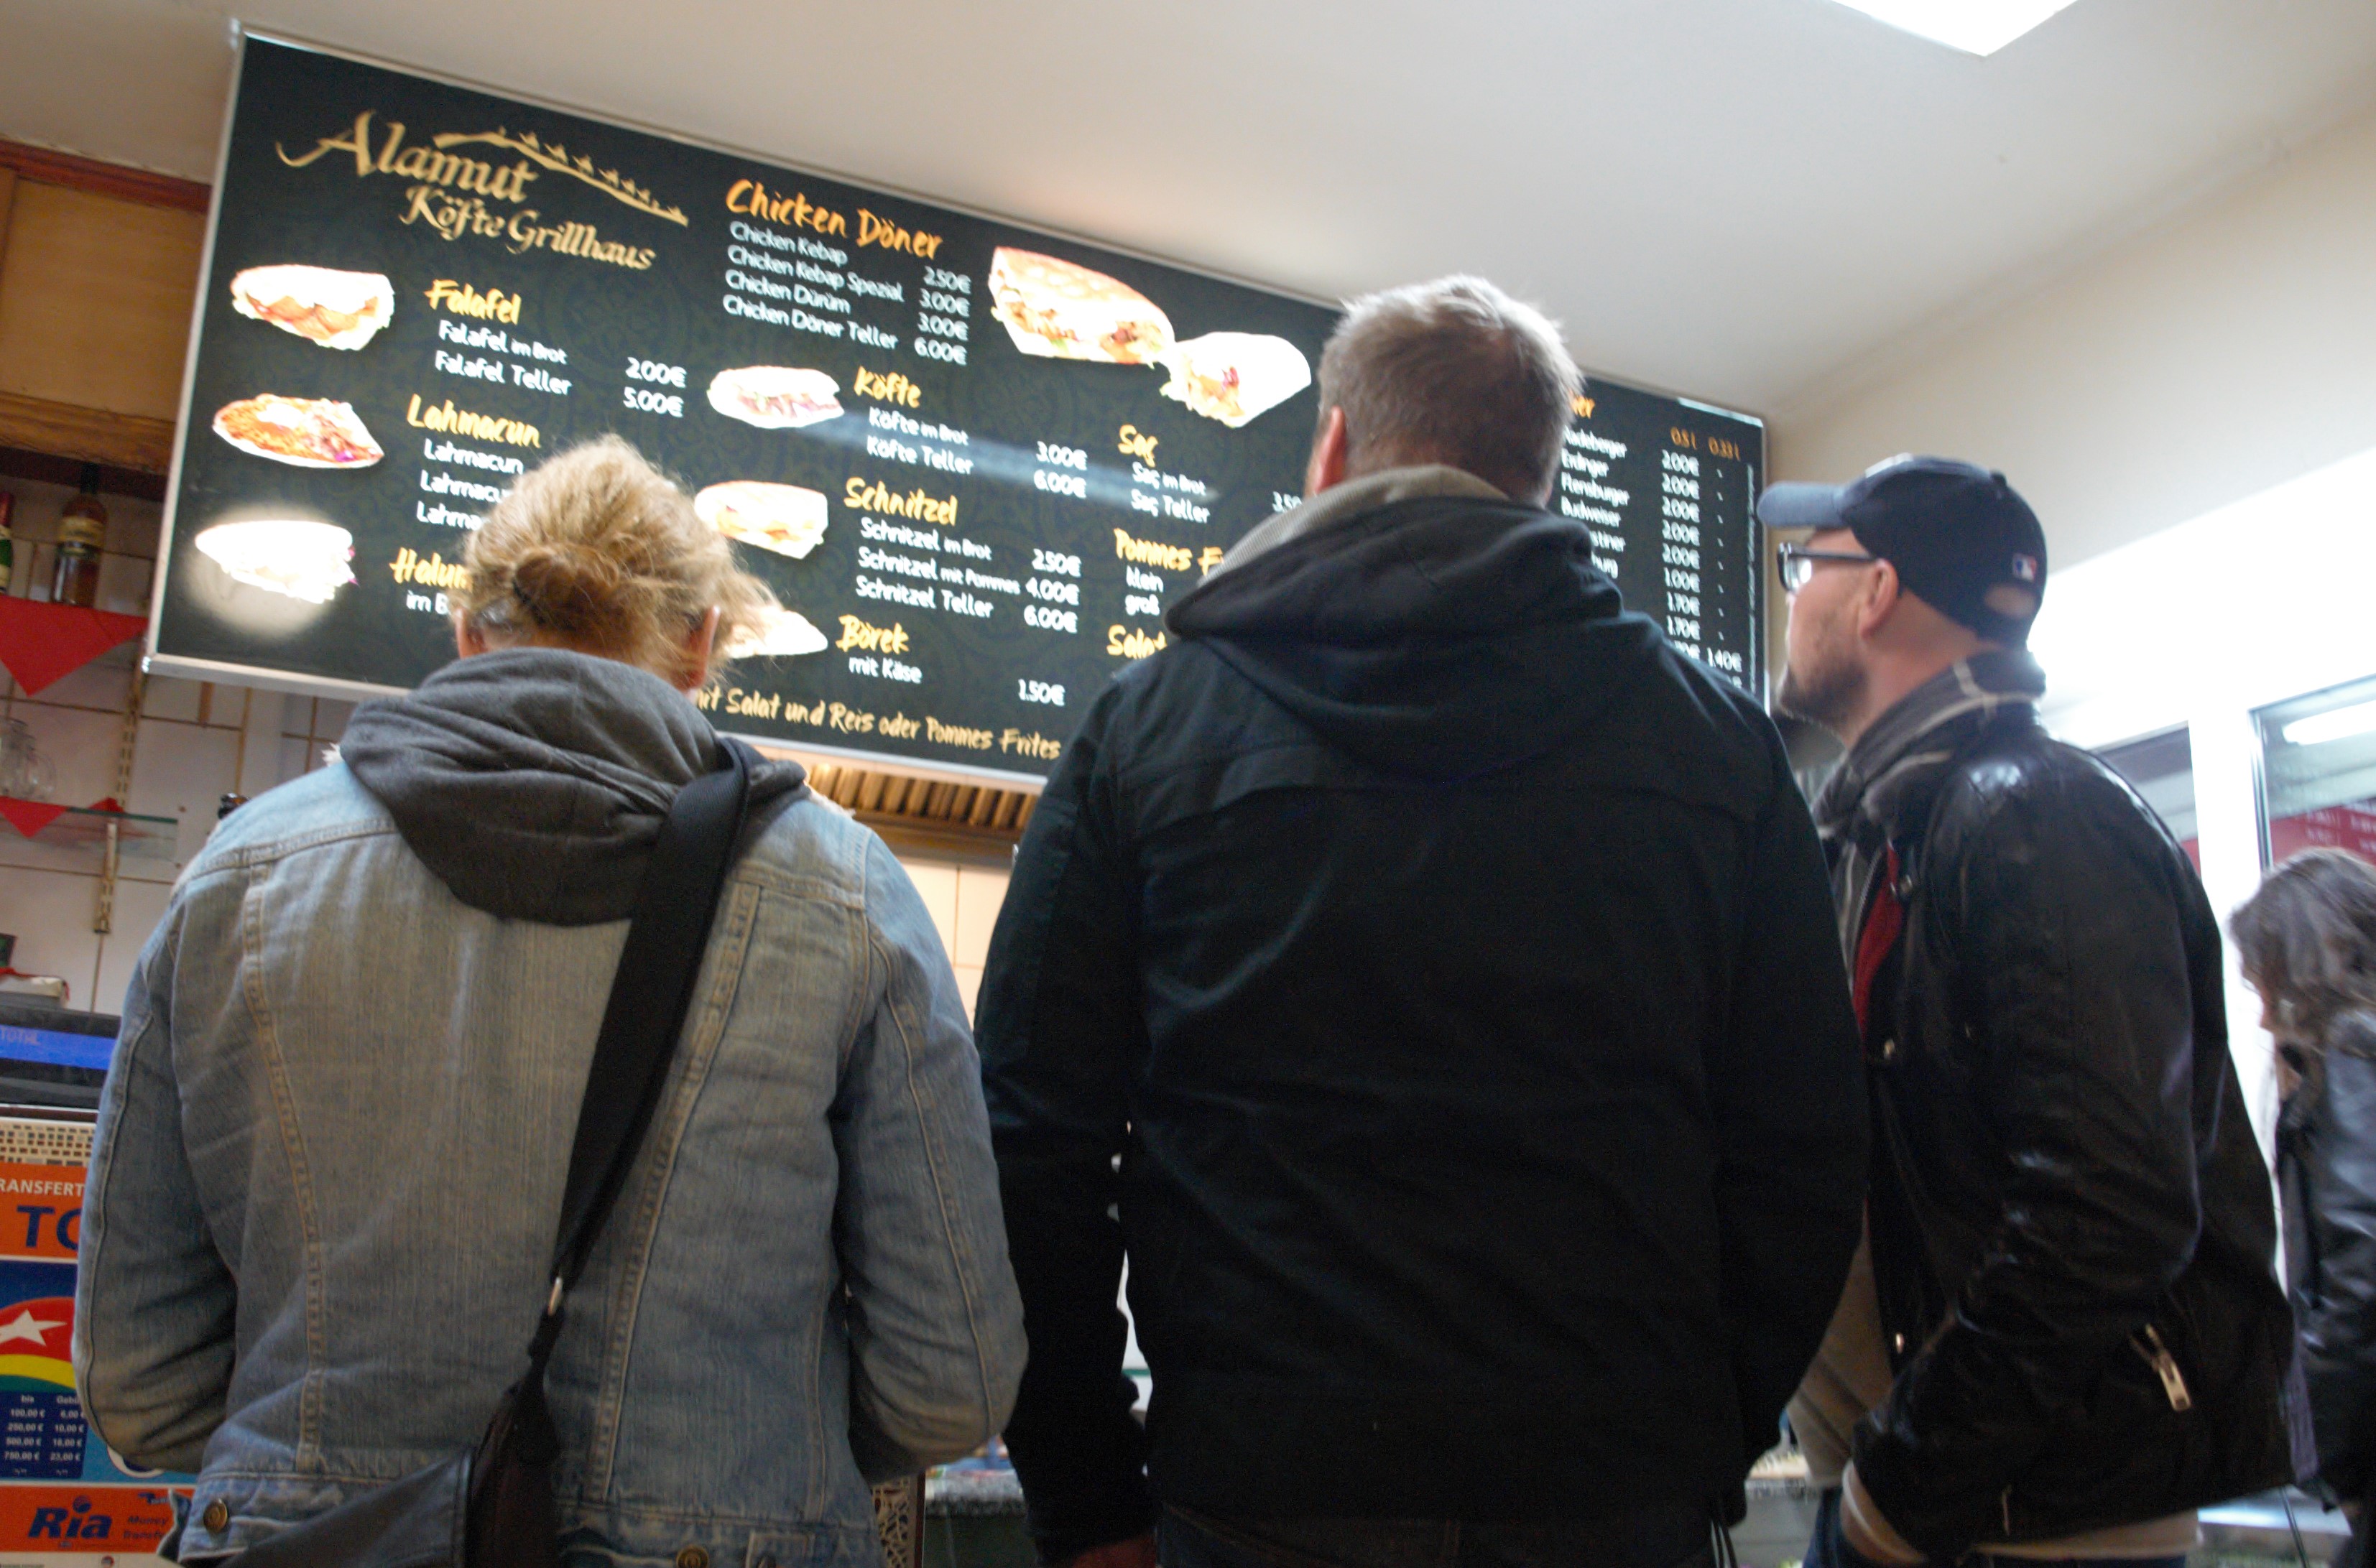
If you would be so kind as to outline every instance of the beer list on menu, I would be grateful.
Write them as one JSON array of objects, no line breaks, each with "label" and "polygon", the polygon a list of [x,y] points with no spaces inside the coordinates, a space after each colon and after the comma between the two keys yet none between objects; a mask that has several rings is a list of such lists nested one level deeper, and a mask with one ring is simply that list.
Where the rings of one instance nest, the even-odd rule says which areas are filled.
[{"label": "beer list on menu", "polygon": [[[244,39],[207,265],[151,647],[156,669],[200,675],[253,674],[345,695],[410,687],[451,658],[450,601],[467,538],[520,474],[582,440],[616,433],[676,477],[781,606],[698,700],[721,730],[755,739],[1028,778],[1042,777],[1113,671],[1166,646],[1162,613],[1258,521],[1297,503],[1316,412],[1311,379],[1335,314],[1321,305],[815,175],[253,34]],[[1594,562],[1680,646],[1754,691],[1759,681],[1758,547],[1749,511],[1764,449],[1757,422],[1595,380],[1580,398],[1551,505],[1590,530]]]}]

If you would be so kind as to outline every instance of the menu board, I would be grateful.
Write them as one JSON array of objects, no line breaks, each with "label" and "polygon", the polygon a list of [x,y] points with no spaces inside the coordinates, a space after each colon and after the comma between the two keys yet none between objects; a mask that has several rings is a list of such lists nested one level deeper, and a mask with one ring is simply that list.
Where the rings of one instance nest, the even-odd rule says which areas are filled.
[{"label": "menu board", "polygon": [[1762,696],[1764,581],[1753,507],[1764,458],[1763,423],[1752,417],[1591,378],[1577,402],[1553,499],[1556,509],[1588,528],[1594,564],[1618,584],[1628,607],[1657,619],[1676,646]]},{"label": "menu board", "polygon": [[[484,93],[339,54],[251,35],[244,40],[217,193],[151,637],[153,668],[350,695],[409,688],[454,656],[448,601],[468,537],[518,475],[587,438],[616,433],[679,479],[783,610],[699,700],[724,731],[816,749],[1028,779],[1041,778],[1111,672],[1165,645],[1161,613],[1256,522],[1297,500],[1316,416],[1311,378],[1336,314],[1325,306],[762,160]],[[1670,400],[1596,384],[1583,401],[1559,505],[1594,529],[1597,557],[1682,641],[1745,681],[1754,680],[1753,430]],[[1672,505],[1705,507],[1708,532],[1687,540]]]}]

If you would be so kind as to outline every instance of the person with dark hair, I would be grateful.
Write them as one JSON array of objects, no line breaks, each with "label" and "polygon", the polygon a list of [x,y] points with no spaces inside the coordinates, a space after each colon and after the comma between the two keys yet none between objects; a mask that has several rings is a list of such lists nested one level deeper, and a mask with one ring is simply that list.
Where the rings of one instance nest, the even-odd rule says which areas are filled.
[{"label": "person with dark hair", "polygon": [[[457,659],[410,694],[357,708],[337,761],[238,808],[193,862],[137,965],[94,1136],[74,1317],[74,1367],[95,1431],[132,1464],[198,1473],[185,1517],[170,1543],[184,1562],[220,1560],[360,1502],[474,1443],[564,1290],[548,1268],[610,992],[686,980],[622,967],[630,924],[681,792],[735,763],[692,696],[776,606],[682,489],[614,436],[565,451],[520,478],[470,538],[451,601]],[[677,1047],[550,1350],[551,1477],[564,1562],[881,1564],[868,1486],[972,1450],[1004,1421],[1025,1355],[974,1055],[955,977],[920,897],[879,837],[809,790],[800,766],[741,754],[748,801]]]},{"label": "person with dark hair", "polygon": [[2368,1507],[2376,1495],[2376,867],[2338,848],[2302,850],[2275,870],[2229,920],[2245,979],[2263,1000],[2263,1024],[2275,1043],[2283,1103],[2276,1139],[2278,1186],[2284,1216],[2287,1271],[2319,1456],[2319,1480],[2354,1513],[2353,1568],[2366,1562]]},{"label": "person with dark hair", "polygon": [[2291,1322],[2273,1268],[2275,1218],[2228,1047],[2218,925],[2186,856],[2150,810],[2107,766],[2046,733],[2035,711],[2046,677],[2026,645],[2048,580],[2041,523],[2002,474],[1948,458],[1899,457],[1843,485],[1779,483],[1762,495],[1757,515],[1771,529],[1810,530],[1777,553],[1790,608],[1780,708],[1832,731],[1849,748],[1813,807],[1832,868],[1838,936],[1862,1031],[1875,1117],[1866,1243],[1789,1416],[1823,1496],[1807,1568],[2053,1561],[2179,1568],[2197,1539],[2197,1507],[2290,1480],[2295,1463],[2281,1396],[2291,1360]]},{"label": "person with dark hair", "polygon": [[[992,941],[977,1016],[1004,1200],[1032,1352],[1007,1438],[1045,1562],[1138,1564],[1217,1568],[1253,1564],[1531,1563],[1654,1568],[1704,1561],[1823,1330],[1855,1241],[1866,1135],[1861,1082],[1815,837],[1778,736],[1752,696],[1674,650],[1591,564],[1587,530],[1546,510],[1578,378],[1551,323],[1482,280],[1457,277],[1355,301],[1323,353],[1305,503],[1259,526],[1167,614],[1171,645],[1122,671],[1083,720],[1035,810]],[[1131,1311],[1155,1385],[1145,1428],[1135,1420],[1117,1289],[1127,1256]]]}]

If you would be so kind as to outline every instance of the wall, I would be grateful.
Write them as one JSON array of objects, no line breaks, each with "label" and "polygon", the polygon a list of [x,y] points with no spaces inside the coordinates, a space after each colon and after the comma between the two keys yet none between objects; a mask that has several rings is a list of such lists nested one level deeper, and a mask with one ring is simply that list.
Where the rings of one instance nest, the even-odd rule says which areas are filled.
[{"label": "wall", "polygon": [[[17,934],[16,968],[66,978],[74,1008],[116,1012],[140,947],[161,917],[173,877],[207,840],[221,794],[236,789],[251,797],[320,765],[342,731],[352,705],[160,677],[150,680],[145,693],[127,810],[174,819],[180,826],[168,854],[155,861],[126,860],[120,873],[112,934],[91,932],[101,885],[98,851],[29,842],[0,822],[0,930]],[[29,697],[0,671],[0,717],[21,719],[58,769],[58,802],[81,805],[113,794],[122,721],[137,650],[127,646]],[[1003,868],[902,856],[948,950],[969,1014],[1007,878]],[[100,607],[144,614],[161,510],[153,503],[109,494],[110,529]],[[16,595],[39,583],[44,598],[60,508],[71,490],[25,480],[0,478],[0,486],[18,494]]]},{"label": "wall", "polygon": [[2005,470],[2041,513],[2057,565],[2069,565],[2376,445],[2376,116],[2346,125],[2163,226],[2082,263],[2049,287],[1953,330],[1924,333],[1776,413],[1773,460],[1777,477],[1841,481],[1890,454],[1915,449],[1966,457]]}]

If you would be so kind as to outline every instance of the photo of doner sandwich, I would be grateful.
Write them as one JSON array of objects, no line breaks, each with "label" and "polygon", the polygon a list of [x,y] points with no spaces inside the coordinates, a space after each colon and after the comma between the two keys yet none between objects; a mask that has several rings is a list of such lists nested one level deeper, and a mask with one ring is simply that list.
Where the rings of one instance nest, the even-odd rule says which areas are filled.
[{"label": "photo of doner sandwich", "polygon": [[995,315],[1007,328],[1016,349],[1028,355],[1131,364],[1154,363],[1172,340],[1172,327],[1163,312],[1134,289],[1103,273],[1040,253],[1001,246],[995,251],[988,279]]},{"label": "photo of doner sandwich", "polygon": [[381,273],[340,270],[295,263],[246,268],[233,276],[230,287],[234,308],[244,316],[267,323],[327,348],[352,350],[363,348],[392,318],[394,296],[390,279]]},{"label": "photo of doner sandwich", "polygon": [[796,428],[838,417],[845,411],[838,399],[838,383],[819,370],[761,364],[720,371],[711,381],[707,394],[711,407],[719,413],[763,429]]},{"label": "photo of doner sandwich", "polygon": [[695,496],[695,516],[731,540],[798,559],[807,556],[821,540],[828,525],[827,497],[820,492],[785,484],[737,480],[707,486]]},{"label": "photo of doner sandwich", "polygon": [[319,605],[328,602],[340,588],[356,580],[351,568],[352,537],[347,529],[327,523],[300,519],[259,518],[216,524],[196,535],[195,547],[217,564],[234,582]]},{"label": "photo of doner sandwich", "polygon": [[1313,380],[1309,361],[1295,345],[1277,336],[1216,331],[1175,345],[1161,357],[1170,377],[1160,391],[1202,415],[1238,429],[1304,389]]}]

